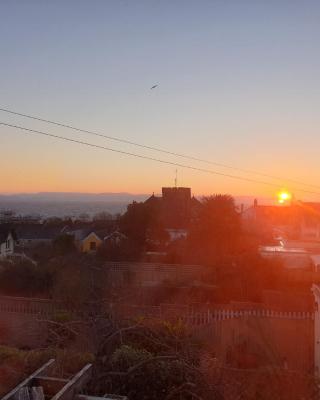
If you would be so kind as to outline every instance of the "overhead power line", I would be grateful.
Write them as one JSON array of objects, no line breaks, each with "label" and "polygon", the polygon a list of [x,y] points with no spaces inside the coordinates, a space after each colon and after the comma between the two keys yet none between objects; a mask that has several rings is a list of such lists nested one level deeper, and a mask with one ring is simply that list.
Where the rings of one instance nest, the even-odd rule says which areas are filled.
[{"label": "overhead power line", "polygon": [[[191,165],[178,163],[139,154],[121,150],[112,148],[83,141],[41,131],[17,125],[0,122],[0,125],[8,127],[17,129],[21,131],[25,134],[36,134],[60,140],[83,145],[96,149],[100,149],[129,156],[165,164],[200,172],[216,175],[238,180],[266,185],[278,188],[279,190],[279,185],[274,183],[257,180],[239,176],[202,168],[196,167]],[[292,188],[292,190],[306,193],[320,195],[320,192],[316,192],[298,188]]]},{"label": "overhead power line", "polygon": [[276,180],[281,181],[283,185],[285,182],[289,182],[304,186],[317,188],[320,189],[320,186],[309,184],[304,182],[289,178],[285,177],[281,177],[260,172],[249,169],[245,169],[196,157],[189,155],[181,153],[175,152],[169,150],[147,145],[113,136],[111,136],[94,131],[84,129],[76,127],[75,126],[51,120],[46,119],[28,114],[18,112],[4,108],[0,108],[0,111],[30,119],[46,123],[80,132],[104,138],[110,140],[146,149],[173,156],[191,160],[208,164],[213,165],[220,167],[253,175],[259,176]]}]

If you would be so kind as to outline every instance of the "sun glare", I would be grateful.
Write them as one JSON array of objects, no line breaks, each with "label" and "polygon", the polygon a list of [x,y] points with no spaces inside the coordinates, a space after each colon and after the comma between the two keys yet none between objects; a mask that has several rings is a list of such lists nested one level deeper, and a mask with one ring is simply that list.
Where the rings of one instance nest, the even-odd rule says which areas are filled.
[{"label": "sun glare", "polygon": [[290,192],[284,190],[278,193],[278,201],[280,204],[284,204],[292,199],[292,196]]}]

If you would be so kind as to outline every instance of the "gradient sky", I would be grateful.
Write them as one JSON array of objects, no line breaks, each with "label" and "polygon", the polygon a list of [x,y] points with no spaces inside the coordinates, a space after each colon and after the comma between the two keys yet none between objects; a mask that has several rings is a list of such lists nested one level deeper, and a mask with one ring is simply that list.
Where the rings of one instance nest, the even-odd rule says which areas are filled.
[{"label": "gradient sky", "polygon": [[[3,0],[0,4],[0,41],[1,107],[32,114],[119,137],[240,167],[288,177],[319,186],[310,190],[320,191],[319,153],[320,149],[320,78],[320,1],[296,0],[233,0],[210,1],[166,0],[89,1]],[[93,192],[126,191],[137,193],[159,192],[162,185],[173,185],[175,168],[67,143],[60,143],[49,138],[26,136],[11,128],[0,127],[0,192],[72,191]],[[192,187],[196,194],[226,192],[236,195],[272,196],[277,188],[179,169],[178,184]],[[153,153],[16,117],[0,112],[0,120],[121,149],[149,155]],[[233,172],[221,168],[179,159],[178,161],[222,172]],[[297,197],[305,199],[310,195],[296,192]],[[172,157],[156,154],[160,158],[175,161]],[[152,84],[160,84],[157,89],[150,91]],[[303,186],[286,184],[290,188]]]}]

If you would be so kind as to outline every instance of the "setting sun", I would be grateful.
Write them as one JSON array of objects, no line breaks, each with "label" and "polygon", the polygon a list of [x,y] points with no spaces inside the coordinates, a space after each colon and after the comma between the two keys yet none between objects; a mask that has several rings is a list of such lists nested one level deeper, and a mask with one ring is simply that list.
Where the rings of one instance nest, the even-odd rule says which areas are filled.
[{"label": "setting sun", "polygon": [[292,198],[292,196],[290,192],[284,190],[278,193],[278,202],[281,204],[283,204],[291,200]]}]

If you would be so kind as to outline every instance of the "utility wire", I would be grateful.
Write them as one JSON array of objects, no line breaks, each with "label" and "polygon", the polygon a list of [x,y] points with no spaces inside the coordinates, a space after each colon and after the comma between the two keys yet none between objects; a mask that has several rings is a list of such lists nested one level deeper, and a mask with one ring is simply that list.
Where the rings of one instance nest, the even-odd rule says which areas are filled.
[{"label": "utility wire", "polygon": [[[10,124],[4,122],[0,122],[0,125],[8,127],[17,129],[21,131],[25,134],[36,134],[53,138],[68,142],[81,144],[89,147],[101,149],[112,152],[130,156],[151,161],[183,168],[196,171],[217,175],[248,182],[261,184],[279,188],[277,184],[272,183],[248,178],[207,169],[196,167],[186,164],[182,164],[152,157],[139,154],[116,149],[83,141],[78,140],[66,137],[32,129],[21,126]],[[292,190],[311,194],[315,194],[320,195],[320,192],[316,192],[302,189],[298,188],[292,188]]]},{"label": "utility wire", "polygon": [[96,136],[101,137],[114,141],[142,148],[178,157],[200,162],[246,173],[273,179],[278,180],[282,182],[291,182],[299,185],[317,188],[320,189],[320,186],[310,184],[289,178],[276,176],[263,173],[248,169],[245,169],[224,164],[215,162],[208,160],[181,153],[179,153],[160,148],[147,145],[112,136],[107,135],[93,131],[79,128],[73,126],[31,115],[18,112],[4,108],[0,108],[0,111],[30,119],[62,127],[76,131]]}]

